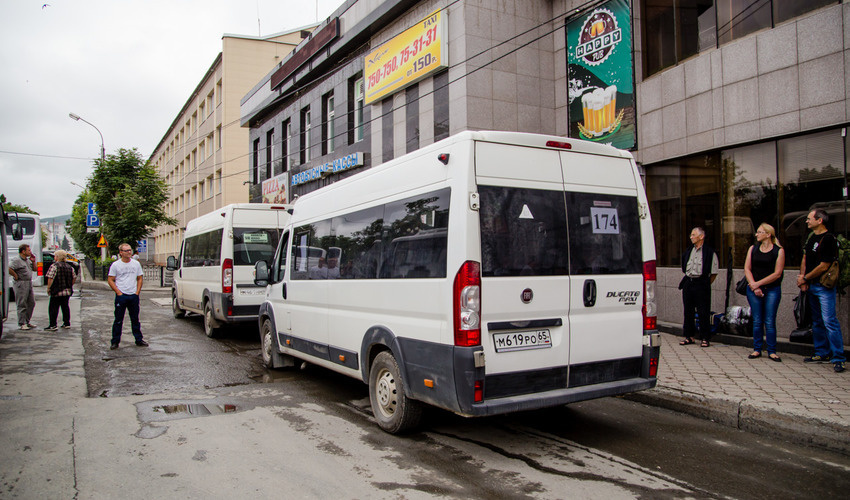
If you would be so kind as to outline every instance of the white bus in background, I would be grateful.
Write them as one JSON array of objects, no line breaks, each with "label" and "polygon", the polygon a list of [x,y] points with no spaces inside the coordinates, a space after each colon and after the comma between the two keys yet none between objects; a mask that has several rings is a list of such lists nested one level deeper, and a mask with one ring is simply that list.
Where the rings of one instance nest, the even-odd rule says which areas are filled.
[{"label": "white bus in background", "polygon": [[208,337],[217,337],[225,324],[256,321],[259,307],[264,299],[264,288],[256,286],[253,281],[254,265],[257,261],[270,259],[278,244],[280,230],[289,220],[288,205],[276,204],[241,203],[228,205],[190,221],[186,228],[180,254],[177,258],[170,256],[167,260],[167,268],[174,271],[172,291],[172,306],[175,317],[182,317],[187,311],[204,315],[204,331]]},{"label": "white bus in background", "polygon": [[[8,246],[7,266],[11,259],[18,256],[18,249],[21,244],[28,244],[36,258],[37,268],[33,273],[32,281],[34,286],[39,286],[45,284],[43,250],[42,246],[40,217],[38,215],[12,212],[6,214],[6,239]],[[13,227],[16,223],[21,230],[21,240],[15,240],[12,233]],[[12,294],[12,277],[6,272],[6,278],[7,288]]]},{"label": "white bus in background", "polygon": [[[293,366],[298,358],[368,383],[373,414],[380,427],[391,433],[415,427],[425,403],[469,417],[543,408],[655,387],[659,356],[655,300],[655,247],[647,200],[637,167],[630,153],[594,143],[543,135],[483,131],[462,133],[297,198],[273,259],[256,264],[256,284],[267,286],[259,315],[263,362],[269,367]],[[304,259],[318,250],[323,248],[334,267],[323,273],[306,273]]]},{"label": "white bus in background", "polygon": [[[22,239],[22,232],[18,223],[11,221],[7,226],[6,222],[7,216],[0,203],[0,275],[4,276],[8,275],[8,256],[11,252],[10,248],[17,248],[16,243]],[[10,295],[7,291],[0,287],[0,337],[2,337],[3,329],[3,325],[8,316]]]}]

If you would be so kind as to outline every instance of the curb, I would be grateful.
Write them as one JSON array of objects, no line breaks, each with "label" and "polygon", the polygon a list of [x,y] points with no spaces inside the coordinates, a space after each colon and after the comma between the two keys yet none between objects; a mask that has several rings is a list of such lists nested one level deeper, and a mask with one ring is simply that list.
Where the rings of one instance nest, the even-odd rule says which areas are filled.
[{"label": "curb", "polygon": [[814,446],[850,456],[850,425],[831,419],[816,417],[811,415],[777,411],[776,409],[752,404],[745,399],[737,400],[725,398],[708,397],[704,395],[661,386],[652,389],[624,396],[625,399],[645,404],[664,408],[709,420],[744,431],[764,436],[805,445]]}]

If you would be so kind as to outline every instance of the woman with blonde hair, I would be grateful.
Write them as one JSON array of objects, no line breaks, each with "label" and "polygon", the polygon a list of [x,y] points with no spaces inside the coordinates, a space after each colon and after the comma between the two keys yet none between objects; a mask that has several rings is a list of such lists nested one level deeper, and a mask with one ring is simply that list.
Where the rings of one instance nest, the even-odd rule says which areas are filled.
[{"label": "woman with blonde hair", "polygon": [[55,331],[58,329],[57,322],[59,309],[62,309],[63,323],[62,328],[67,329],[71,328],[70,323],[70,313],[69,302],[70,298],[73,293],[73,285],[76,279],[76,274],[73,267],[66,260],[67,253],[62,250],[56,250],[54,258],[54,263],[48,271],[47,276],[48,280],[47,287],[47,291],[50,297],[48,306],[49,324],[45,329],[47,331]]},{"label": "woman with blonde hair", "polygon": [[747,298],[751,309],[753,328],[753,351],[747,358],[754,359],[762,356],[763,340],[766,336],[768,357],[773,361],[781,362],[781,358],[776,353],[776,318],[781,295],[781,283],[783,276],[785,261],[785,253],[777,238],[774,227],[762,222],[755,234],[757,243],[748,250],[744,268],[746,278],[748,283]]}]

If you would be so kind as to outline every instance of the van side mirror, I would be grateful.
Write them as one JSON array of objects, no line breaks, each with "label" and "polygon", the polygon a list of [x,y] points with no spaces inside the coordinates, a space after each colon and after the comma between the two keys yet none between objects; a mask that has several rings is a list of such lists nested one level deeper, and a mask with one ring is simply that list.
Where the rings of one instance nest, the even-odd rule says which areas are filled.
[{"label": "van side mirror", "polygon": [[23,235],[22,226],[20,223],[13,223],[12,226],[12,232],[13,240],[19,241],[23,239]]},{"label": "van side mirror", "polygon": [[172,271],[176,270],[178,267],[176,258],[173,256],[169,256],[167,259],[166,265],[166,269]]},{"label": "van side mirror", "polygon": [[254,284],[258,286],[267,286],[269,283],[269,267],[267,262],[261,260],[255,263],[255,269]]}]

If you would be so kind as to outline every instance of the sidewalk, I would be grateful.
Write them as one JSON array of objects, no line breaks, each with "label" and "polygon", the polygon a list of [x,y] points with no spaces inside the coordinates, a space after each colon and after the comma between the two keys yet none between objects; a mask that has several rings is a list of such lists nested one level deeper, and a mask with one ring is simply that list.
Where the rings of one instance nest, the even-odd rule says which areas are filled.
[{"label": "sidewalk", "polygon": [[752,347],[711,342],[711,347],[702,348],[697,344],[681,346],[682,337],[663,332],[657,388],[628,396],[630,399],[679,411],[751,432],[793,442],[817,446],[848,454],[850,450],[850,372],[835,373],[831,364],[804,364],[801,355],[779,352],[782,363],[771,361],[765,356],[753,360],[747,359]]}]

